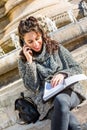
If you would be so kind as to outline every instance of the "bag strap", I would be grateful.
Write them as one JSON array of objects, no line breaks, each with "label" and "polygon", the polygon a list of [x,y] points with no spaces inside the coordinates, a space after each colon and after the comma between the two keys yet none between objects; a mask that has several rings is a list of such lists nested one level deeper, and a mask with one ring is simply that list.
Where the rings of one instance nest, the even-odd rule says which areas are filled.
[{"label": "bag strap", "polygon": [[37,106],[34,102],[30,97],[26,97],[24,96],[24,92],[21,92],[20,94],[22,98],[27,100],[27,101],[33,105],[34,105],[34,106],[37,110]]},{"label": "bag strap", "polygon": [[17,120],[16,123],[22,125],[27,124],[27,122],[24,122],[20,120]]}]

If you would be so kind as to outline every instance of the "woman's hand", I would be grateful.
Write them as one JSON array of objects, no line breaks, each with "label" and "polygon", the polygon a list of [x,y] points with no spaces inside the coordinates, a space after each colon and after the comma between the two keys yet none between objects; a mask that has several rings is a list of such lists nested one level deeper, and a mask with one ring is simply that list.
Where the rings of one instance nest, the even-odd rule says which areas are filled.
[{"label": "woman's hand", "polygon": [[66,74],[57,74],[56,76],[55,74],[51,80],[51,84],[53,88],[54,87],[61,83],[64,79],[66,76]]},{"label": "woman's hand", "polygon": [[25,44],[23,47],[23,52],[26,58],[29,63],[32,63],[32,50]]}]

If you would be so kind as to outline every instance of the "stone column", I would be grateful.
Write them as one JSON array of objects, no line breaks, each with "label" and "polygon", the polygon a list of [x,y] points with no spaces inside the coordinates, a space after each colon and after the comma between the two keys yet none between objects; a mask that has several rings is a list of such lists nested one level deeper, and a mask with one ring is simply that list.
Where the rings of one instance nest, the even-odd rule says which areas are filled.
[{"label": "stone column", "polygon": [[7,25],[9,22],[9,20],[5,14],[5,5],[4,7],[5,3],[5,0],[0,0],[0,38],[1,40],[4,35],[4,29]]}]

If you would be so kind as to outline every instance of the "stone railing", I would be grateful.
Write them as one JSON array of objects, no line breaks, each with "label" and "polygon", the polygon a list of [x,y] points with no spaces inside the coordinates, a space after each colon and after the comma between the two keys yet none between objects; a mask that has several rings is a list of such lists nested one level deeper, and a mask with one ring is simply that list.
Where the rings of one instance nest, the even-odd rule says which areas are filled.
[{"label": "stone railing", "polygon": [[[3,6],[2,6],[4,11],[3,12],[0,19],[1,20],[1,24],[0,25],[1,31],[0,36],[1,34],[0,46],[3,46],[3,47],[2,47],[4,51],[4,49],[5,48],[5,52],[7,53],[7,52],[12,50],[14,49],[13,44],[12,45],[10,40],[10,42],[7,42],[8,40],[9,41],[10,35],[12,32],[16,32],[17,34],[17,27],[20,20],[21,19],[27,17],[32,14],[32,15],[37,16],[39,14],[45,15],[51,18],[55,21],[58,28],[60,28],[60,27],[70,23],[71,21],[71,20],[67,12],[68,12],[71,8],[74,16],[74,17],[78,19],[78,18],[82,18],[82,15],[79,13],[78,4],[74,5],[69,3],[70,2],[66,2],[62,1],[60,2],[57,0],[53,0],[52,2],[48,1],[44,2],[39,0],[33,1],[27,0],[23,1],[23,0],[18,1],[14,0],[12,3],[12,0],[7,0]],[[10,49],[6,51],[6,46],[9,46]],[[5,44],[5,46],[4,48],[4,43],[6,42],[8,44]],[[43,2],[44,4],[41,3]],[[38,7],[37,5],[38,3]]]}]

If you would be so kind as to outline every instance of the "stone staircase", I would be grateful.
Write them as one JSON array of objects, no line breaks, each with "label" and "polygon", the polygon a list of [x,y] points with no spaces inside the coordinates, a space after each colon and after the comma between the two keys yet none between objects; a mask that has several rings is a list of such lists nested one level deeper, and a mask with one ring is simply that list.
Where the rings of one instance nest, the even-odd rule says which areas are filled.
[{"label": "stone staircase", "polygon": [[[43,14],[45,14],[51,18],[55,21],[57,26],[58,26],[58,30],[55,37],[55,32],[53,36],[53,37],[59,41],[59,43],[64,44],[64,46],[70,50],[75,50],[71,52],[73,56],[79,63],[82,67],[83,68],[83,72],[87,75],[87,44],[82,45],[85,40],[87,41],[86,36],[87,38],[87,27],[86,20],[87,22],[87,17],[82,17],[79,13],[78,4],[74,4],[74,2],[78,2],[80,0],[72,0],[72,5],[68,2],[63,3],[65,2],[60,3],[60,1],[56,0],[54,0],[51,4],[50,1],[51,0],[44,2],[43,6],[41,1],[37,0],[37,3],[35,0],[32,4],[32,2],[28,0],[23,1],[23,0],[18,1],[14,0],[14,5],[11,0],[0,0],[0,6],[4,2],[3,6],[0,7],[1,12],[0,17],[1,15],[1,22],[0,29],[1,27],[0,40],[0,44],[5,51],[9,51],[13,48],[14,48],[11,37],[9,37],[12,31],[16,34],[18,22],[22,18],[23,18],[32,14],[35,16],[39,14],[45,15]],[[22,79],[18,79],[14,81],[14,75],[19,74],[15,70],[14,68],[17,67],[16,61],[17,61],[16,57],[17,51],[17,49],[15,54],[14,52],[12,56],[12,50],[11,53],[11,57],[15,59],[11,59],[11,58],[0,60],[1,65],[2,69],[1,67],[0,74],[1,72],[4,77],[3,72],[6,71],[5,74],[10,68],[12,71],[8,72],[11,78],[11,82],[9,85],[3,86],[0,90],[0,130],[46,130],[50,130],[50,120],[46,120],[41,122],[37,121],[37,123],[33,124],[25,125],[21,125],[17,124],[17,118],[18,120],[17,114],[14,110],[14,102],[19,96],[21,91],[22,92],[29,93],[26,89],[23,84]],[[74,111],[73,111],[76,115],[80,122],[83,123],[87,122],[87,116],[86,112],[87,106],[85,102],[85,106],[83,105]],[[79,23],[75,23],[67,24],[71,22],[69,16],[68,17],[67,10],[71,7],[73,8],[73,12]],[[9,80],[8,75],[3,78],[0,79],[0,85],[2,81],[3,83],[2,79],[3,79],[5,83],[7,81]],[[82,83],[85,88],[85,92],[87,93],[87,81],[83,82]],[[87,130],[87,124],[85,128],[85,126],[83,126],[83,130]],[[6,8],[6,12],[2,12],[4,8],[4,5]],[[7,61],[9,61],[8,63],[12,63],[11,64],[11,66],[8,64],[7,65]],[[7,22],[3,23],[3,18]],[[6,60],[5,65],[3,61],[3,60]],[[21,12],[20,14],[20,10],[24,10]],[[79,21],[80,18],[84,18],[80,20]],[[2,23],[6,25],[3,26]],[[46,3],[47,2],[47,5],[45,5]],[[10,62],[9,59],[12,61]],[[11,69],[12,65],[13,68]],[[4,36],[4,37],[1,36],[5,35]],[[11,72],[12,75],[10,75]],[[5,32],[2,31],[4,30]]]},{"label": "stone staircase", "polygon": [[[0,130],[4,129],[5,130],[18,130],[16,129],[23,130],[38,130],[42,129],[40,130],[46,130],[44,129],[49,130],[50,128],[50,121],[48,120],[42,122],[38,122],[34,124],[26,125],[19,125],[16,123],[17,119],[17,114],[14,110],[14,104],[15,98],[16,100],[18,96],[19,98],[20,92],[21,92],[25,91],[23,92],[27,93],[27,91],[23,84],[22,79],[20,79],[14,82],[9,84],[10,85],[5,86],[1,89],[0,90]],[[71,52],[73,56],[79,63],[82,67],[84,71],[85,74],[87,74],[87,60],[85,60],[87,55],[87,44],[86,44],[82,46],[77,49],[75,49],[75,50]],[[85,92],[87,93],[87,81],[82,84],[85,86],[85,90],[86,90]],[[85,121],[87,121],[87,115],[86,113],[82,113],[86,116]],[[77,113],[76,110],[75,113]],[[82,119],[84,117],[83,115]]]},{"label": "stone staircase", "polygon": [[12,125],[16,122],[16,115],[14,109],[14,102],[15,100],[18,96],[20,92],[20,91],[24,91],[25,88],[23,88],[23,84],[21,79],[17,81],[15,81],[15,82],[8,85],[9,86],[4,87],[1,89],[0,90],[0,128],[3,128],[8,127]]}]

